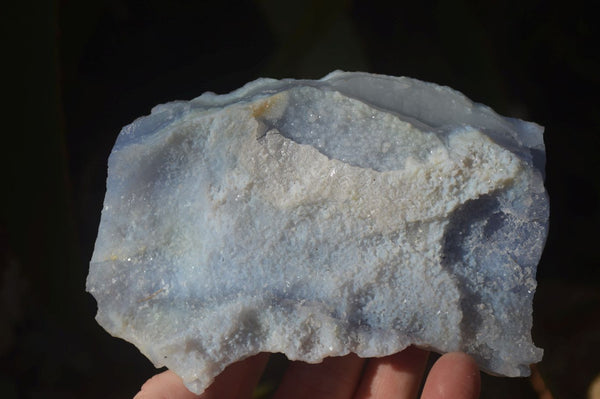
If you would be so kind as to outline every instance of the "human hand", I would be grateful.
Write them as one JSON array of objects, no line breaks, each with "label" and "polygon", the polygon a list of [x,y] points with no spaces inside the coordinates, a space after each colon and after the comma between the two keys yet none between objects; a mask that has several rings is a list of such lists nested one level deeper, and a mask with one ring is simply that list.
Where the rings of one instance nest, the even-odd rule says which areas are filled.
[{"label": "human hand", "polygon": [[[414,347],[410,347],[401,352],[382,358],[362,359],[353,354],[342,357],[327,358],[320,364],[309,364],[302,362],[292,362],[275,393],[273,399],[388,399],[416,398],[427,362],[428,352]],[[195,395],[186,389],[181,379],[170,370],[157,375],[148,380],[134,399],[232,399],[251,398],[252,392],[268,360],[268,353],[262,353],[229,366],[201,396]],[[475,399],[479,397],[480,379],[478,367],[472,358],[462,353],[448,353],[439,358],[433,366],[426,380],[421,399]]]}]

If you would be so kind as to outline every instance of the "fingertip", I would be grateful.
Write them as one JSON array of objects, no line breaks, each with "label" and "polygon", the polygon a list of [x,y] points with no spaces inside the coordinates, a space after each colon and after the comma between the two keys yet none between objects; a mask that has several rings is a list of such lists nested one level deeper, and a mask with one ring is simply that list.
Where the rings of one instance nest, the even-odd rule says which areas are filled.
[{"label": "fingertip", "polygon": [[427,399],[478,399],[480,392],[480,374],[479,369],[474,359],[470,356],[466,354],[458,352],[453,352],[441,356],[431,369],[424,388],[422,398]]},{"label": "fingertip", "polygon": [[168,370],[152,377],[143,384],[139,392],[135,395],[134,399],[170,399],[174,398],[181,399],[190,399],[198,397],[194,393],[190,392],[184,385],[180,377],[170,370]]},{"label": "fingertip", "polygon": [[369,360],[363,374],[363,378],[353,399],[382,398],[414,398],[417,396],[421,381],[426,365],[429,352],[411,346],[404,350],[392,355],[380,358],[374,358]]},{"label": "fingertip", "polygon": [[354,354],[350,354],[345,356],[325,358],[321,363],[311,364],[299,361],[292,362],[286,372],[273,397],[277,399],[324,398],[350,398],[357,387],[365,360]]},{"label": "fingertip", "polygon": [[133,399],[195,399],[236,398],[249,397],[261,374],[268,360],[269,353],[261,353],[233,364],[229,365],[201,395],[197,395],[187,389],[184,384],[182,379],[176,374],[169,370],[154,376],[143,384],[140,391]]},{"label": "fingertip", "polygon": [[475,360],[469,355],[465,353],[461,352],[453,352],[442,355],[438,361],[441,361],[440,365],[443,367],[446,367],[446,363],[453,366],[462,369],[456,371],[466,374],[472,374],[473,376],[477,375],[479,378],[479,368]]}]

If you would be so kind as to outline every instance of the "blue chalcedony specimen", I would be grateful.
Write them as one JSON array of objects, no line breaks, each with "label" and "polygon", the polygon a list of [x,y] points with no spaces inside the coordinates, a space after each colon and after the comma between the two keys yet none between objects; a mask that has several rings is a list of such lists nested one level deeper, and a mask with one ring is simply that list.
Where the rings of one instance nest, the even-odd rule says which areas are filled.
[{"label": "blue chalcedony specimen", "polygon": [[122,130],[110,156],[106,196],[86,289],[98,300],[98,322],[112,334],[134,343],[157,367],[165,365],[181,376],[189,389],[200,394],[227,365],[259,352],[284,352],[289,358],[312,362],[353,352],[363,357],[390,355],[412,344],[440,352],[463,351],[472,355],[483,370],[499,375],[524,376],[543,353],[531,342],[532,300],[536,286],[535,273],[547,233],[548,202],[543,183],[544,154],[543,129],[536,124],[503,117],[451,89],[408,78],[336,71],[320,80],[257,80],[227,95],[204,94],[194,100],[160,105]]}]

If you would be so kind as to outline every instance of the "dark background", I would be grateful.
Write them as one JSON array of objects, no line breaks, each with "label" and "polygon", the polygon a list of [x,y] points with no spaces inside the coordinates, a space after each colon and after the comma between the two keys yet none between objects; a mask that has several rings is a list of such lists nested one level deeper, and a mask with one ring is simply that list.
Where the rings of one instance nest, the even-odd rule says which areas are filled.
[{"label": "dark background", "polygon": [[[1,14],[3,79],[2,182],[0,233],[0,398],[70,398],[131,397],[155,369],[132,345],[108,335],[94,322],[95,302],[84,288],[104,196],[107,157],[121,127],[149,111],[156,104],[178,99],[190,99],[207,90],[225,94],[258,77],[320,78],[334,69],[359,70],[392,75],[405,75],[454,87],[475,101],[489,105],[501,114],[531,120],[546,126],[547,186],[551,200],[551,225],[547,245],[538,270],[539,286],[534,307],[534,341],[547,352],[536,370],[536,390],[544,385],[555,398],[583,398],[593,378],[600,373],[600,161],[599,110],[600,68],[597,15],[582,1],[427,2],[329,1],[321,0],[287,1],[66,1],[23,1],[4,4]],[[484,377],[484,398],[538,398],[530,379]]]}]

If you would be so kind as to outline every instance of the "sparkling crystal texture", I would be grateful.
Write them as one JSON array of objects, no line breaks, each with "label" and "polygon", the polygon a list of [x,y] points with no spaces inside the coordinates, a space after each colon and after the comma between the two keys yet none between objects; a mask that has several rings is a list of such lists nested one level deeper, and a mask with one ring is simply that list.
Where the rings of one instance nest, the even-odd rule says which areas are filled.
[{"label": "sparkling crystal texture", "polygon": [[473,356],[484,371],[505,376],[528,376],[530,364],[540,360],[543,352],[531,342],[532,300],[536,286],[535,273],[548,229],[548,201],[543,184],[544,152],[543,129],[536,124],[503,117],[452,89],[408,78],[336,71],[320,80],[285,80],[259,79],[225,96],[208,93],[188,102],[174,102],[158,106],[122,130],[110,155],[106,197],[86,287],[98,302],[97,321],[112,334],[135,344],[156,366],[166,366],[181,376],[189,389],[200,394],[227,365],[260,352],[283,352],[288,358],[312,362],[353,352],[363,357],[383,356],[398,352],[411,344],[440,352],[463,351]]}]

